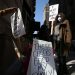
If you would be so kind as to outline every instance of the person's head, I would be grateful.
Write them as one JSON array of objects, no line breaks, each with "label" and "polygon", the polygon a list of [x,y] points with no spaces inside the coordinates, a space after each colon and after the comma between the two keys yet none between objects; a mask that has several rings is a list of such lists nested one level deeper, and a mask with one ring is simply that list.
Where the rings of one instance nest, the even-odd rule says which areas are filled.
[{"label": "person's head", "polygon": [[45,19],[43,25],[46,25],[46,21]]},{"label": "person's head", "polygon": [[57,16],[57,20],[60,22],[64,21],[65,19],[65,15],[63,13],[59,13]]}]

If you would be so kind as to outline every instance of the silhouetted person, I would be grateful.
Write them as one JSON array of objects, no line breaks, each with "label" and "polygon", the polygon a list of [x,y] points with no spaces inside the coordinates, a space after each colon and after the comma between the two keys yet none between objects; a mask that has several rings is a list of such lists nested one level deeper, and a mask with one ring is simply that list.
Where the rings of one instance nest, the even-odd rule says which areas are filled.
[{"label": "silhouetted person", "polygon": [[38,34],[39,39],[42,40],[49,41],[49,30],[46,25],[46,20],[43,25],[41,27]]},{"label": "silhouetted person", "polygon": [[54,30],[54,34],[55,48],[58,56],[59,62],[59,66],[58,75],[64,75],[65,72],[67,74],[66,59],[66,56],[68,56],[68,50],[70,46],[71,42],[71,32],[69,22],[65,17],[66,16],[62,13],[59,13],[56,18]]},{"label": "silhouetted person", "polygon": [[59,13],[56,18],[56,21],[54,31],[54,40],[58,42],[62,40],[63,40],[64,44],[63,48],[64,46],[63,50],[63,54],[67,57],[68,56],[68,52],[70,48],[71,44],[71,37],[72,39],[71,31],[69,23],[69,21],[68,21],[63,13]]}]

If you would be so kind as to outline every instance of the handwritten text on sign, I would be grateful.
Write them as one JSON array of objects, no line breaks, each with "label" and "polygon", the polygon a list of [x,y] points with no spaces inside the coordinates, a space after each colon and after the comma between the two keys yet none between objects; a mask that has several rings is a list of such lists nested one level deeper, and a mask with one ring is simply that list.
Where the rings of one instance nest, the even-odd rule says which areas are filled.
[{"label": "handwritten text on sign", "polygon": [[54,21],[58,13],[58,10],[59,4],[57,4],[49,6],[49,21]]},{"label": "handwritten text on sign", "polygon": [[[52,46],[51,42],[48,42],[40,40],[34,39],[32,53],[30,63],[29,65],[30,71],[27,72],[30,74],[26,74],[29,75],[58,75],[56,73],[54,60],[52,50]],[[32,72],[30,73],[28,72]]]},{"label": "handwritten text on sign", "polygon": [[16,38],[21,37],[21,36],[26,34],[25,29],[25,28],[22,17],[20,9],[18,8],[16,12],[12,14],[14,15],[11,16],[11,25],[12,33],[15,39]]}]

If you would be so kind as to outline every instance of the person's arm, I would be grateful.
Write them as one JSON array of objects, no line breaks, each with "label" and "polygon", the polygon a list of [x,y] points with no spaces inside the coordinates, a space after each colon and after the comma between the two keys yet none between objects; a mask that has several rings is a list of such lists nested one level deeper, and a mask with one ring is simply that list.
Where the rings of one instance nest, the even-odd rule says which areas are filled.
[{"label": "person's arm", "polygon": [[66,29],[66,34],[67,32],[66,36],[67,35],[66,39],[66,43],[71,43],[72,36],[71,33],[70,25],[68,20],[65,21],[67,22],[65,22],[67,26]]},{"label": "person's arm", "polygon": [[17,9],[16,7],[10,7],[12,8],[7,8],[3,10],[0,10],[0,16],[3,16],[8,14],[13,13],[18,10]]}]

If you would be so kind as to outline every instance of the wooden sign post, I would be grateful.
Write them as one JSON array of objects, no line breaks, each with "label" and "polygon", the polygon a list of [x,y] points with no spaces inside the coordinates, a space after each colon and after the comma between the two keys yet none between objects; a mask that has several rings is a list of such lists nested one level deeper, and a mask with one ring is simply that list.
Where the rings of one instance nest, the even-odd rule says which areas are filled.
[{"label": "wooden sign post", "polygon": [[53,31],[54,25],[53,27],[55,19],[58,13],[58,10],[59,4],[55,4],[50,6],[49,7],[49,21],[51,21],[51,35],[53,35]]}]

